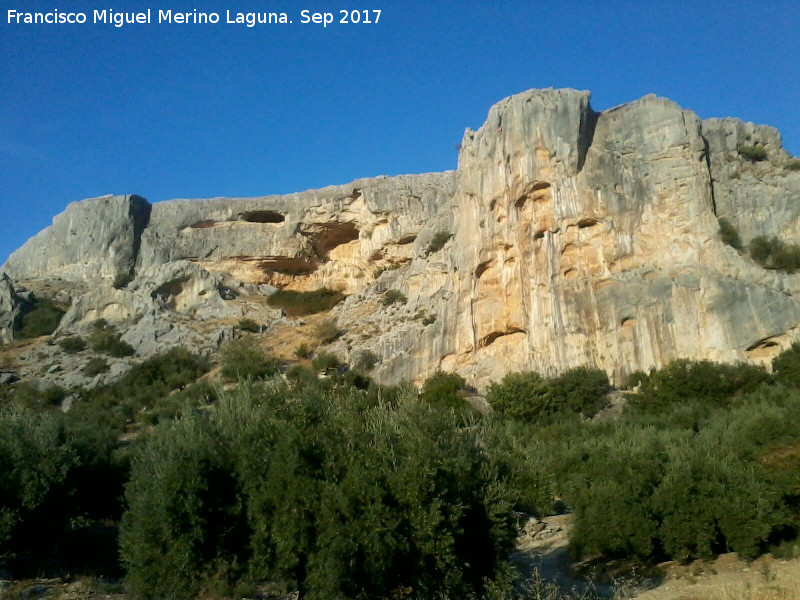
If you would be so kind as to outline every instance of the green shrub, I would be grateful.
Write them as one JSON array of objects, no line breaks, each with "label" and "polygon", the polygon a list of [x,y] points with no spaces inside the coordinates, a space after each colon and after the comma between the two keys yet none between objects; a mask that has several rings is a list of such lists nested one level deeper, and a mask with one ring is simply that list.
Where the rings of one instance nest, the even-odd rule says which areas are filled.
[{"label": "green shrub", "polygon": [[273,375],[278,372],[280,364],[278,360],[270,355],[252,338],[244,338],[228,342],[221,350],[222,368],[221,372],[223,377],[230,381],[242,379],[262,379]]},{"label": "green shrub", "polygon": [[268,305],[284,310],[288,316],[300,316],[322,312],[329,310],[344,299],[345,295],[340,292],[325,288],[310,292],[302,292],[287,290],[279,290],[268,297]]},{"label": "green shrub", "polygon": [[607,394],[610,386],[606,373],[600,370],[583,367],[571,369],[556,377],[545,380],[535,372],[509,373],[498,383],[490,384],[487,393],[487,400],[496,412],[507,417],[527,422],[537,422],[550,415],[565,413],[581,414],[586,417],[591,417],[608,405]]},{"label": "green shrub", "polygon": [[736,227],[730,223],[727,219],[723,218],[718,219],[720,234],[723,242],[737,250],[740,250],[744,247],[738,231]]},{"label": "green shrub", "polygon": [[515,535],[510,504],[482,447],[480,430],[462,427],[462,417],[403,398],[396,406],[366,405],[362,392],[326,392],[314,386],[295,392],[273,383],[263,388],[249,388],[223,400],[211,415],[190,414],[156,431],[135,461],[126,494],[129,510],[122,520],[121,547],[131,589],[140,598],[192,598],[220,582],[229,589],[250,581],[272,581],[310,600],[344,598],[485,597],[489,590],[505,587],[508,557]]},{"label": "green shrub", "polygon": [[453,237],[452,233],[445,231],[438,231],[432,238],[428,245],[426,250],[426,254],[429,255],[433,254],[441,250],[449,240]]},{"label": "green shrub", "polygon": [[540,375],[534,372],[507,373],[499,383],[495,382],[489,386],[486,398],[494,411],[503,416],[524,422],[536,422],[544,416],[552,413],[549,387]]},{"label": "green shrub", "polygon": [[366,350],[359,353],[353,365],[355,369],[367,372],[372,370],[380,361],[380,357],[370,350]]},{"label": "green shrub", "polygon": [[382,303],[383,306],[389,306],[395,303],[406,304],[407,302],[407,297],[398,290],[392,289],[387,291],[383,294]]},{"label": "green shrub", "polygon": [[428,326],[436,321],[436,315],[429,315],[431,316],[426,316],[422,321],[423,326]]},{"label": "green shrub", "polygon": [[51,385],[44,389],[41,394],[41,402],[46,406],[60,406],[65,398],[66,396],[66,392],[62,387],[55,385]]},{"label": "green shrub", "polygon": [[326,372],[332,369],[335,369],[343,365],[337,356],[331,353],[322,351],[312,360],[311,365],[314,370],[318,372]]},{"label": "green shrub", "polygon": [[120,379],[110,384],[89,389],[80,390],[79,396],[70,413],[77,409],[93,413],[93,417],[102,421],[102,427],[116,429],[121,433],[124,429],[127,422],[133,420],[140,411],[151,409],[173,391],[182,389],[209,370],[209,363],[207,359],[197,356],[182,348],[174,348],[164,353],[153,357],[134,366]]},{"label": "green shrub", "polygon": [[321,344],[327,344],[331,343],[343,335],[344,331],[337,326],[336,322],[332,319],[328,319],[316,325],[313,332]]},{"label": "green shrub", "polygon": [[18,333],[21,338],[28,339],[52,334],[57,328],[65,312],[50,300],[42,299],[36,299],[31,310],[22,316],[20,329]]},{"label": "green shrub", "polygon": [[785,169],[791,171],[799,171],[800,169],[800,160],[796,159],[795,159],[788,161],[784,166]]},{"label": "green shrub", "polygon": [[294,351],[294,355],[298,358],[303,359],[307,359],[311,357],[312,353],[311,349],[305,343],[301,343]]},{"label": "green shrub", "polygon": [[86,377],[94,377],[99,374],[106,373],[109,369],[108,362],[104,358],[98,357],[91,358],[81,371]]},{"label": "green shrub", "polygon": [[792,273],[800,268],[800,246],[792,244],[786,244],[782,242],[776,237],[768,238],[764,236],[757,236],[751,240],[749,248],[751,257],[760,265],[765,268],[779,270]]},{"label": "green shrub", "polygon": [[773,372],[777,381],[791,387],[800,389],[800,343],[795,343],[788,349],[784,351],[775,358],[772,363]]},{"label": "green shrub", "polygon": [[286,376],[288,380],[296,385],[315,384],[318,382],[317,374],[313,369],[300,365],[293,365],[287,369]]},{"label": "green shrub", "polygon": [[93,330],[89,337],[89,343],[92,349],[96,352],[106,354],[113,357],[120,358],[131,356],[135,354],[135,350],[127,343],[121,340],[121,334],[117,332],[115,328],[107,324],[104,320],[95,322]]},{"label": "green shrub", "polygon": [[766,160],[768,157],[766,149],[758,145],[740,145],[738,148],[739,155],[749,161],[754,162]]},{"label": "green shrub", "polygon": [[156,400],[151,410],[140,414],[145,422],[152,424],[171,420],[185,411],[201,408],[215,403],[219,397],[219,389],[207,381],[199,381],[189,385],[184,389],[162,396]]},{"label": "green shrub", "polygon": [[84,350],[87,346],[86,340],[78,336],[73,336],[59,340],[58,344],[61,349],[70,354],[78,353]]},{"label": "green shrub", "polygon": [[45,545],[53,539],[53,531],[62,529],[69,516],[65,509],[68,496],[67,477],[76,460],[75,454],[66,441],[56,418],[47,414],[37,413],[30,409],[15,404],[10,406],[0,407],[0,557],[10,552],[19,552],[38,545]]},{"label": "green shrub", "polygon": [[253,320],[254,319],[245,318],[238,321],[238,327],[240,330],[252,333],[260,333],[261,329],[260,325]]},{"label": "green shrub", "polygon": [[461,393],[466,388],[466,382],[461,376],[455,373],[438,372],[426,379],[422,387],[420,398],[423,402],[433,406],[440,406],[460,409],[465,408],[466,404]]},{"label": "green shrub", "polygon": [[652,372],[642,384],[634,405],[650,410],[659,410],[674,404],[693,399],[711,403],[728,403],[734,396],[752,391],[762,384],[768,382],[769,376],[763,368],[747,364],[727,365],[705,360],[701,361],[691,361],[682,359],[674,361],[657,371]]},{"label": "green shrub", "polygon": [[555,412],[565,412],[578,413],[585,417],[592,417],[608,406],[608,399],[607,394],[610,390],[610,384],[606,373],[602,370],[585,367],[578,367],[569,370],[548,381]]}]

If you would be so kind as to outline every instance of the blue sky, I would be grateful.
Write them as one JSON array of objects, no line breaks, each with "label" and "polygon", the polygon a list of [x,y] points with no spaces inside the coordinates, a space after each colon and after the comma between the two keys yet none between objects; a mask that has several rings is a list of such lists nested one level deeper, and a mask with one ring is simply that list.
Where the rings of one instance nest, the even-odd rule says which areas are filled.
[{"label": "blue sky", "polygon": [[[491,105],[504,97],[534,87],[569,87],[592,90],[592,106],[598,111],[652,93],[670,98],[704,117],[731,116],[779,127],[788,151],[800,155],[800,123],[796,114],[800,91],[800,22],[796,2],[565,1],[449,2],[436,1],[292,2],[177,0],[169,5],[138,0],[108,2],[18,0],[4,3],[0,25],[0,208],[0,260],[45,226],[71,201],[109,193],[139,193],[153,202],[178,197],[248,196],[291,192],[378,175],[438,171],[457,167],[456,149],[465,127],[480,127]],[[220,12],[284,11],[295,21],[290,25],[124,25],[8,25],[5,14],[9,6],[21,11],[85,11],[106,8],[122,11],[165,8]],[[336,12],[340,8],[382,9],[378,25],[300,25],[300,10]]]}]

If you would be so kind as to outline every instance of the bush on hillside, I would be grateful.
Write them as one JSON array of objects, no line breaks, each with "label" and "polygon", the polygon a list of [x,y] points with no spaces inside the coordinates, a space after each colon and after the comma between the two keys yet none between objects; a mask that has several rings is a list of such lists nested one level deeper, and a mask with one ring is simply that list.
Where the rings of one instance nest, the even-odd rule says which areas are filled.
[{"label": "bush on hillside", "polygon": [[248,318],[245,318],[238,321],[238,328],[243,331],[253,333],[260,333],[261,329],[260,325],[252,319]]},{"label": "bush on hillside", "polygon": [[560,375],[547,380],[551,398],[551,411],[558,412],[577,413],[589,419],[608,406],[608,399],[607,394],[611,388],[608,378],[605,372],[601,370],[587,367],[577,367],[566,371]]},{"label": "bush on hillside", "polygon": [[28,339],[52,334],[57,328],[65,312],[59,307],[51,301],[46,299],[35,299],[32,309],[23,315],[21,322],[21,326],[18,333],[21,338]]},{"label": "bush on hillside", "polygon": [[800,246],[792,244],[788,244],[784,243],[775,237],[769,238],[765,236],[757,236],[750,241],[749,250],[751,256],[758,264],[767,269],[772,269],[792,273],[800,268]]},{"label": "bush on hillside", "polygon": [[460,409],[466,406],[465,402],[461,393],[466,388],[466,382],[461,376],[455,373],[448,373],[440,371],[426,379],[423,384],[419,399],[432,406],[447,407]]},{"label": "bush on hillside", "polygon": [[108,362],[103,357],[94,357],[89,360],[82,370],[83,375],[90,377],[94,377],[99,374],[107,372],[109,368]]},{"label": "bush on hillside", "polygon": [[724,403],[730,401],[734,396],[752,391],[762,384],[769,381],[769,376],[763,368],[746,364],[728,365],[705,360],[695,361],[681,359],[672,362],[661,369],[650,373],[646,380],[642,382],[639,393],[635,401],[635,405],[651,410],[659,410],[670,405],[691,399],[715,403]]},{"label": "bush on hillside", "polygon": [[314,329],[314,333],[321,344],[330,344],[344,334],[344,330],[340,329],[333,319],[328,319],[317,324]]},{"label": "bush on hillside", "polygon": [[581,414],[586,417],[591,417],[608,405],[607,394],[611,386],[604,371],[583,367],[571,369],[556,377],[544,379],[536,372],[509,373],[498,383],[490,384],[487,393],[487,400],[496,412],[504,416],[526,422],[537,422],[551,415],[565,413]]},{"label": "bush on hillside", "polygon": [[249,580],[276,582],[310,600],[327,600],[333,598],[478,597],[503,585],[515,533],[509,504],[481,447],[479,432],[460,428],[460,417],[405,399],[395,406],[367,405],[361,392],[325,392],[313,386],[294,392],[275,382],[261,388],[249,388],[223,400],[211,415],[190,414],[156,431],[134,463],[126,498],[129,508],[122,522],[121,547],[131,589],[139,598],[192,598],[208,588],[234,587]]},{"label": "bush on hillside", "polygon": [[63,432],[55,417],[16,404],[0,408],[0,556],[10,552],[23,551],[52,540],[52,531],[62,529],[69,516],[66,511],[67,477],[76,460],[75,453],[65,440]]},{"label": "bush on hillside", "polygon": [[766,160],[768,157],[766,150],[763,146],[755,145],[740,145],[738,148],[738,154],[749,161],[754,162]]},{"label": "bush on hillside", "polygon": [[383,306],[389,306],[396,303],[405,304],[407,303],[407,297],[398,290],[392,289],[386,291],[383,295],[383,297],[381,302]]},{"label": "bush on hillside", "polygon": [[311,362],[312,369],[318,372],[327,372],[342,366],[342,364],[338,357],[332,353],[323,351],[317,354]]},{"label": "bush on hillside", "polygon": [[303,292],[287,290],[279,290],[268,297],[268,305],[284,310],[288,316],[300,316],[323,312],[329,310],[344,299],[345,295],[337,291],[324,288],[309,292]]},{"label": "bush on hillside", "polygon": [[358,353],[358,354],[353,365],[354,368],[361,371],[368,372],[372,370],[380,361],[380,357],[375,353],[369,350],[365,350]]},{"label": "bush on hillside", "polygon": [[426,249],[426,255],[431,255],[441,250],[449,240],[453,237],[452,233],[445,231],[438,231],[432,238]]},{"label": "bush on hillside", "polygon": [[265,351],[254,338],[243,338],[229,342],[221,349],[222,369],[222,376],[229,381],[234,381],[242,379],[262,379],[276,374],[279,370],[280,362]]},{"label": "bush on hillside", "polygon": [[800,343],[795,343],[788,349],[779,354],[772,362],[773,372],[776,380],[788,386],[800,389]]},{"label": "bush on hillside", "polygon": [[82,338],[78,336],[72,336],[59,340],[58,344],[61,349],[66,352],[72,354],[78,353],[86,349],[87,345],[86,341]]},{"label": "bush on hillside", "polygon": [[120,358],[131,356],[135,354],[135,350],[127,343],[121,340],[121,334],[117,332],[115,327],[107,324],[102,320],[96,322],[92,332],[89,336],[89,344],[95,352],[106,354],[113,357]]},{"label": "bush on hillside", "polygon": [[738,231],[736,227],[730,223],[726,218],[719,218],[718,221],[720,234],[723,242],[737,250],[740,250],[744,247]]}]

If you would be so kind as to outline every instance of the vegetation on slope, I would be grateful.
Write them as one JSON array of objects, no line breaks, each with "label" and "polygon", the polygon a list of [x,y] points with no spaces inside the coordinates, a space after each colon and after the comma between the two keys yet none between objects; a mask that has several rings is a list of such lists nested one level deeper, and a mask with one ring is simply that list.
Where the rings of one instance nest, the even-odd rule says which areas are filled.
[{"label": "vegetation on slope", "polygon": [[[511,374],[490,388],[488,400],[497,410],[485,416],[466,409],[467,386],[458,375],[436,373],[418,392],[410,386],[380,387],[357,370],[292,367],[284,380],[271,369],[227,392],[198,378],[210,368],[208,362],[179,349],[142,363],[116,383],[92,391],[71,389],[73,408],[65,414],[53,409],[55,393],[21,385],[0,389],[0,557],[16,568],[57,559],[72,569],[117,573],[114,549],[88,557],[96,527],[113,532],[121,519],[121,559],[130,589],[140,598],[191,597],[196,594],[242,594],[260,584],[301,592],[308,598],[510,597],[509,553],[519,512],[542,516],[566,509],[572,513],[571,549],[578,556],[625,557],[651,564],[669,558],[685,561],[733,550],[749,558],[796,539],[800,528],[800,470],[795,459],[800,443],[800,344],[774,359],[774,375],[752,366],[680,361],[638,378],[638,387],[616,418],[594,418],[608,406],[608,382],[603,373],[581,368],[548,379],[533,373]],[[260,353],[247,360],[275,366],[274,359]],[[138,422],[138,435],[132,443],[126,435]]]}]

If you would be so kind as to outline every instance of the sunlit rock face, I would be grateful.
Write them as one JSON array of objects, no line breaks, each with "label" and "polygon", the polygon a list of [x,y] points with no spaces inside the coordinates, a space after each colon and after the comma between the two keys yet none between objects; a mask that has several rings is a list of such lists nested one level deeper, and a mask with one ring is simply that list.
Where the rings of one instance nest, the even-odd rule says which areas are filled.
[{"label": "sunlit rock face", "polygon": [[[180,282],[163,290],[170,300],[157,303],[161,312],[203,320],[242,310],[227,310],[218,290],[226,287],[256,294],[280,288],[308,291],[328,286],[349,295],[332,313],[346,333],[330,348],[346,359],[368,349],[382,358],[373,375],[382,381],[420,380],[439,369],[458,372],[479,388],[511,371],[529,369],[551,374],[580,364],[602,367],[619,383],[631,372],[659,366],[677,357],[765,363],[800,336],[800,276],[767,271],[720,240],[718,218],[724,217],[738,228],[745,243],[761,234],[800,244],[800,172],[791,169],[777,130],[730,119],[702,120],[668,100],[651,96],[598,114],[592,110],[588,91],[533,90],[504,100],[491,108],[486,123],[477,131],[467,130],[461,145],[457,172],[367,179],[291,195],[242,199],[176,200],[150,205],[136,196],[101,198],[74,204],[9,259],[3,270],[14,280],[57,279],[94,285],[88,296],[74,298],[83,322],[94,313],[129,318],[139,310],[124,301],[155,281]],[[134,277],[125,293],[97,292],[122,273]],[[742,145],[758,145],[766,150],[766,160],[752,162],[739,155]],[[408,301],[386,306],[380,301],[389,288],[401,291]],[[91,231],[91,236],[74,236],[72,231]]]}]

